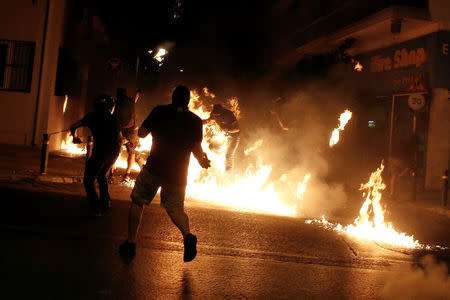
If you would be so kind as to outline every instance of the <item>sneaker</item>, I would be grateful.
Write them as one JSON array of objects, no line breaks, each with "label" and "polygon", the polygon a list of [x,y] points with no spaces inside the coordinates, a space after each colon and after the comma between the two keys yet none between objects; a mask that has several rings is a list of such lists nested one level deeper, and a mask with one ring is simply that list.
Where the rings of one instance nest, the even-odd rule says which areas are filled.
[{"label": "sneaker", "polygon": [[107,181],[109,184],[113,184],[114,182],[114,177],[111,173],[107,178]]},{"label": "sneaker", "polygon": [[133,257],[135,256],[136,252],[136,244],[134,243],[130,243],[127,239],[119,248],[119,253],[124,256]]},{"label": "sneaker", "polygon": [[184,256],[183,258],[184,262],[188,262],[193,260],[196,256],[197,252],[196,246],[197,242],[197,238],[196,236],[192,234],[188,234],[184,239]]},{"label": "sneaker", "polygon": [[111,207],[111,205],[106,205],[102,207],[101,212],[102,216],[106,214],[110,211]]},{"label": "sneaker", "polygon": [[130,174],[124,174],[122,178],[123,182],[130,182],[131,181],[131,177]]},{"label": "sneaker", "polygon": [[94,218],[98,217],[102,217],[102,213],[99,211],[90,211],[89,216]]}]

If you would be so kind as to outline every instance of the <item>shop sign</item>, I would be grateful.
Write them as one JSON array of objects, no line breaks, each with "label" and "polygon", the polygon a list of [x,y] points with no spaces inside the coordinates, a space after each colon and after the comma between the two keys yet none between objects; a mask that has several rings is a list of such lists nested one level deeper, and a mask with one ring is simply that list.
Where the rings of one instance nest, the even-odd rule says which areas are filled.
[{"label": "shop sign", "polygon": [[390,71],[396,69],[404,68],[413,66],[417,68],[421,66],[425,63],[427,58],[425,48],[418,48],[410,50],[404,48],[395,50],[393,56],[385,56],[377,55],[370,57],[370,72],[377,72]]},{"label": "shop sign", "polygon": [[408,99],[408,106],[413,110],[417,111],[422,109],[425,105],[425,98],[423,94],[412,94],[414,95],[410,95]]}]

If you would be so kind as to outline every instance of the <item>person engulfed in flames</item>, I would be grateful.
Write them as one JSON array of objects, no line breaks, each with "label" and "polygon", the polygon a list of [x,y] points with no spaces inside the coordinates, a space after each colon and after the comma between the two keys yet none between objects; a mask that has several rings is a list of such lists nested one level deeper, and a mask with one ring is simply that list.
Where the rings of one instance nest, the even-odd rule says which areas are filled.
[{"label": "person engulfed in flames", "polygon": [[223,131],[229,136],[228,145],[225,158],[225,171],[229,172],[233,170],[234,166],[234,158],[236,150],[239,144],[240,138],[240,130],[238,122],[236,117],[233,112],[225,108],[220,104],[215,104],[209,118],[203,121],[206,123],[214,121],[220,128]]},{"label": "person engulfed in flames", "polygon": [[128,224],[128,238],[119,248],[120,254],[130,258],[135,256],[135,242],[137,233],[143,214],[143,205],[148,204],[152,201],[161,186],[160,196],[161,204],[165,209],[173,222],[178,228],[184,237],[184,262],[194,260],[196,252],[197,237],[190,232],[189,220],[184,210],[184,202],[190,156],[192,152],[201,167],[206,169],[210,167],[210,161],[201,146],[203,135],[202,120],[188,109],[190,98],[190,90],[184,86],[177,86],[172,95],[172,105],[156,106],[144,121],[138,131],[139,137],[144,138],[151,132],[153,139],[150,154],[144,167],[139,174],[131,194],[132,203],[130,208]]},{"label": "person engulfed in flames", "polygon": [[[136,149],[139,145],[139,139],[137,135],[136,116],[135,109],[135,105],[138,101],[140,96],[140,91],[138,90],[134,98],[128,97],[124,88],[117,88],[117,101],[114,113],[117,117],[119,121],[121,128],[121,132],[125,140],[125,144],[128,155],[127,160],[127,167],[125,172],[124,179],[126,181],[130,179],[131,169],[136,157]],[[113,173],[113,167],[111,170],[111,176]]]}]

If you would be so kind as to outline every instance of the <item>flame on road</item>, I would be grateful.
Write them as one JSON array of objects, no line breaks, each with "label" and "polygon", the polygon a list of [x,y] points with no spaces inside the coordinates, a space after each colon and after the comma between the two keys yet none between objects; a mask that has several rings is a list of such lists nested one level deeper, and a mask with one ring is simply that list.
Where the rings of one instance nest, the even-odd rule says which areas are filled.
[{"label": "flame on road", "polygon": [[305,221],[309,224],[314,223],[339,232],[345,233],[353,237],[360,239],[364,239],[406,248],[417,249],[430,248],[430,246],[421,244],[412,235],[408,235],[402,232],[397,232],[391,223],[386,223],[384,219],[384,211],[381,205],[382,192],[386,187],[382,180],[381,174],[384,168],[383,163],[379,168],[371,174],[369,181],[365,184],[362,184],[360,190],[365,191],[363,192],[364,202],[360,210],[360,214],[354,221],[354,223],[346,226],[329,222],[324,216],[319,220],[317,219]]},{"label": "flame on road", "polygon": [[[292,198],[287,199],[279,189],[275,188],[275,184],[269,179],[272,169],[271,165],[262,160],[263,150],[261,146],[264,142],[262,138],[243,151],[251,162],[244,168],[240,169],[245,171],[225,172],[225,156],[229,140],[229,136],[213,121],[203,125],[203,136],[202,147],[211,161],[211,167],[203,170],[192,155],[188,171],[188,183],[185,196],[194,200],[233,210],[290,216],[295,216],[302,213],[301,208],[307,184],[312,175],[306,174],[302,180],[291,174],[283,174],[279,180],[283,182],[284,187],[292,190]],[[212,103],[203,102],[199,93],[194,90],[191,93],[191,100],[188,108],[203,119],[209,118],[212,107]],[[151,148],[152,138],[149,134],[145,139],[140,139],[140,145],[136,149],[138,157],[142,156],[141,167]],[[61,149],[67,152],[85,154],[87,149],[71,143],[73,137],[69,136],[62,144]],[[230,109],[239,119],[240,113],[239,102],[237,98],[231,98],[223,105]],[[127,165],[127,153],[123,150],[114,167],[126,169]],[[203,97],[214,98],[212,93],[207,89],[203,89]],[[140,171],[140,166],[134,162],[132,170]],[[123,183],[131,187],[135,185],[133,181]]]},{"label": "flame on road", "polygon": [[338,143],[340,138],[340,131],[343,131],[346,125],[351,118],[352,116],[352,112],[348,110],[346,110],[340,115],[339,120],[340,123],[338,127],[334,129],[331,135],[329,142],[329,146],[332,147]]},{"label": "flame on road", "polygon": [[60,150],[70,154],[77,155],[85,155],[87,152],[86,145],[84,144],[74,144],[73,141],[73,136],[69,133],[67,133],[65,138],[62,140]]},{"label": "flame on road", "polygon": [[244,154],[247,156],[252,152],[259,148],[263,143],[263,141],[261,138],[260,140],[256,141],[253,145],[244,151]]}]

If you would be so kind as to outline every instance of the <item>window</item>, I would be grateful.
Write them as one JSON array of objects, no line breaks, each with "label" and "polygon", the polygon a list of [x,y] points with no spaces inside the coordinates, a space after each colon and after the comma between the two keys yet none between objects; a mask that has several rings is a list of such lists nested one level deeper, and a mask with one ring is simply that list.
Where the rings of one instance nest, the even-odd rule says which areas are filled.
[{"label": "window", "polygon": [[35,46],[35,42],[18,41],[4,40],[0,40],[0,90],[18,91],[25,92],[30,92],[34,58]]}]

